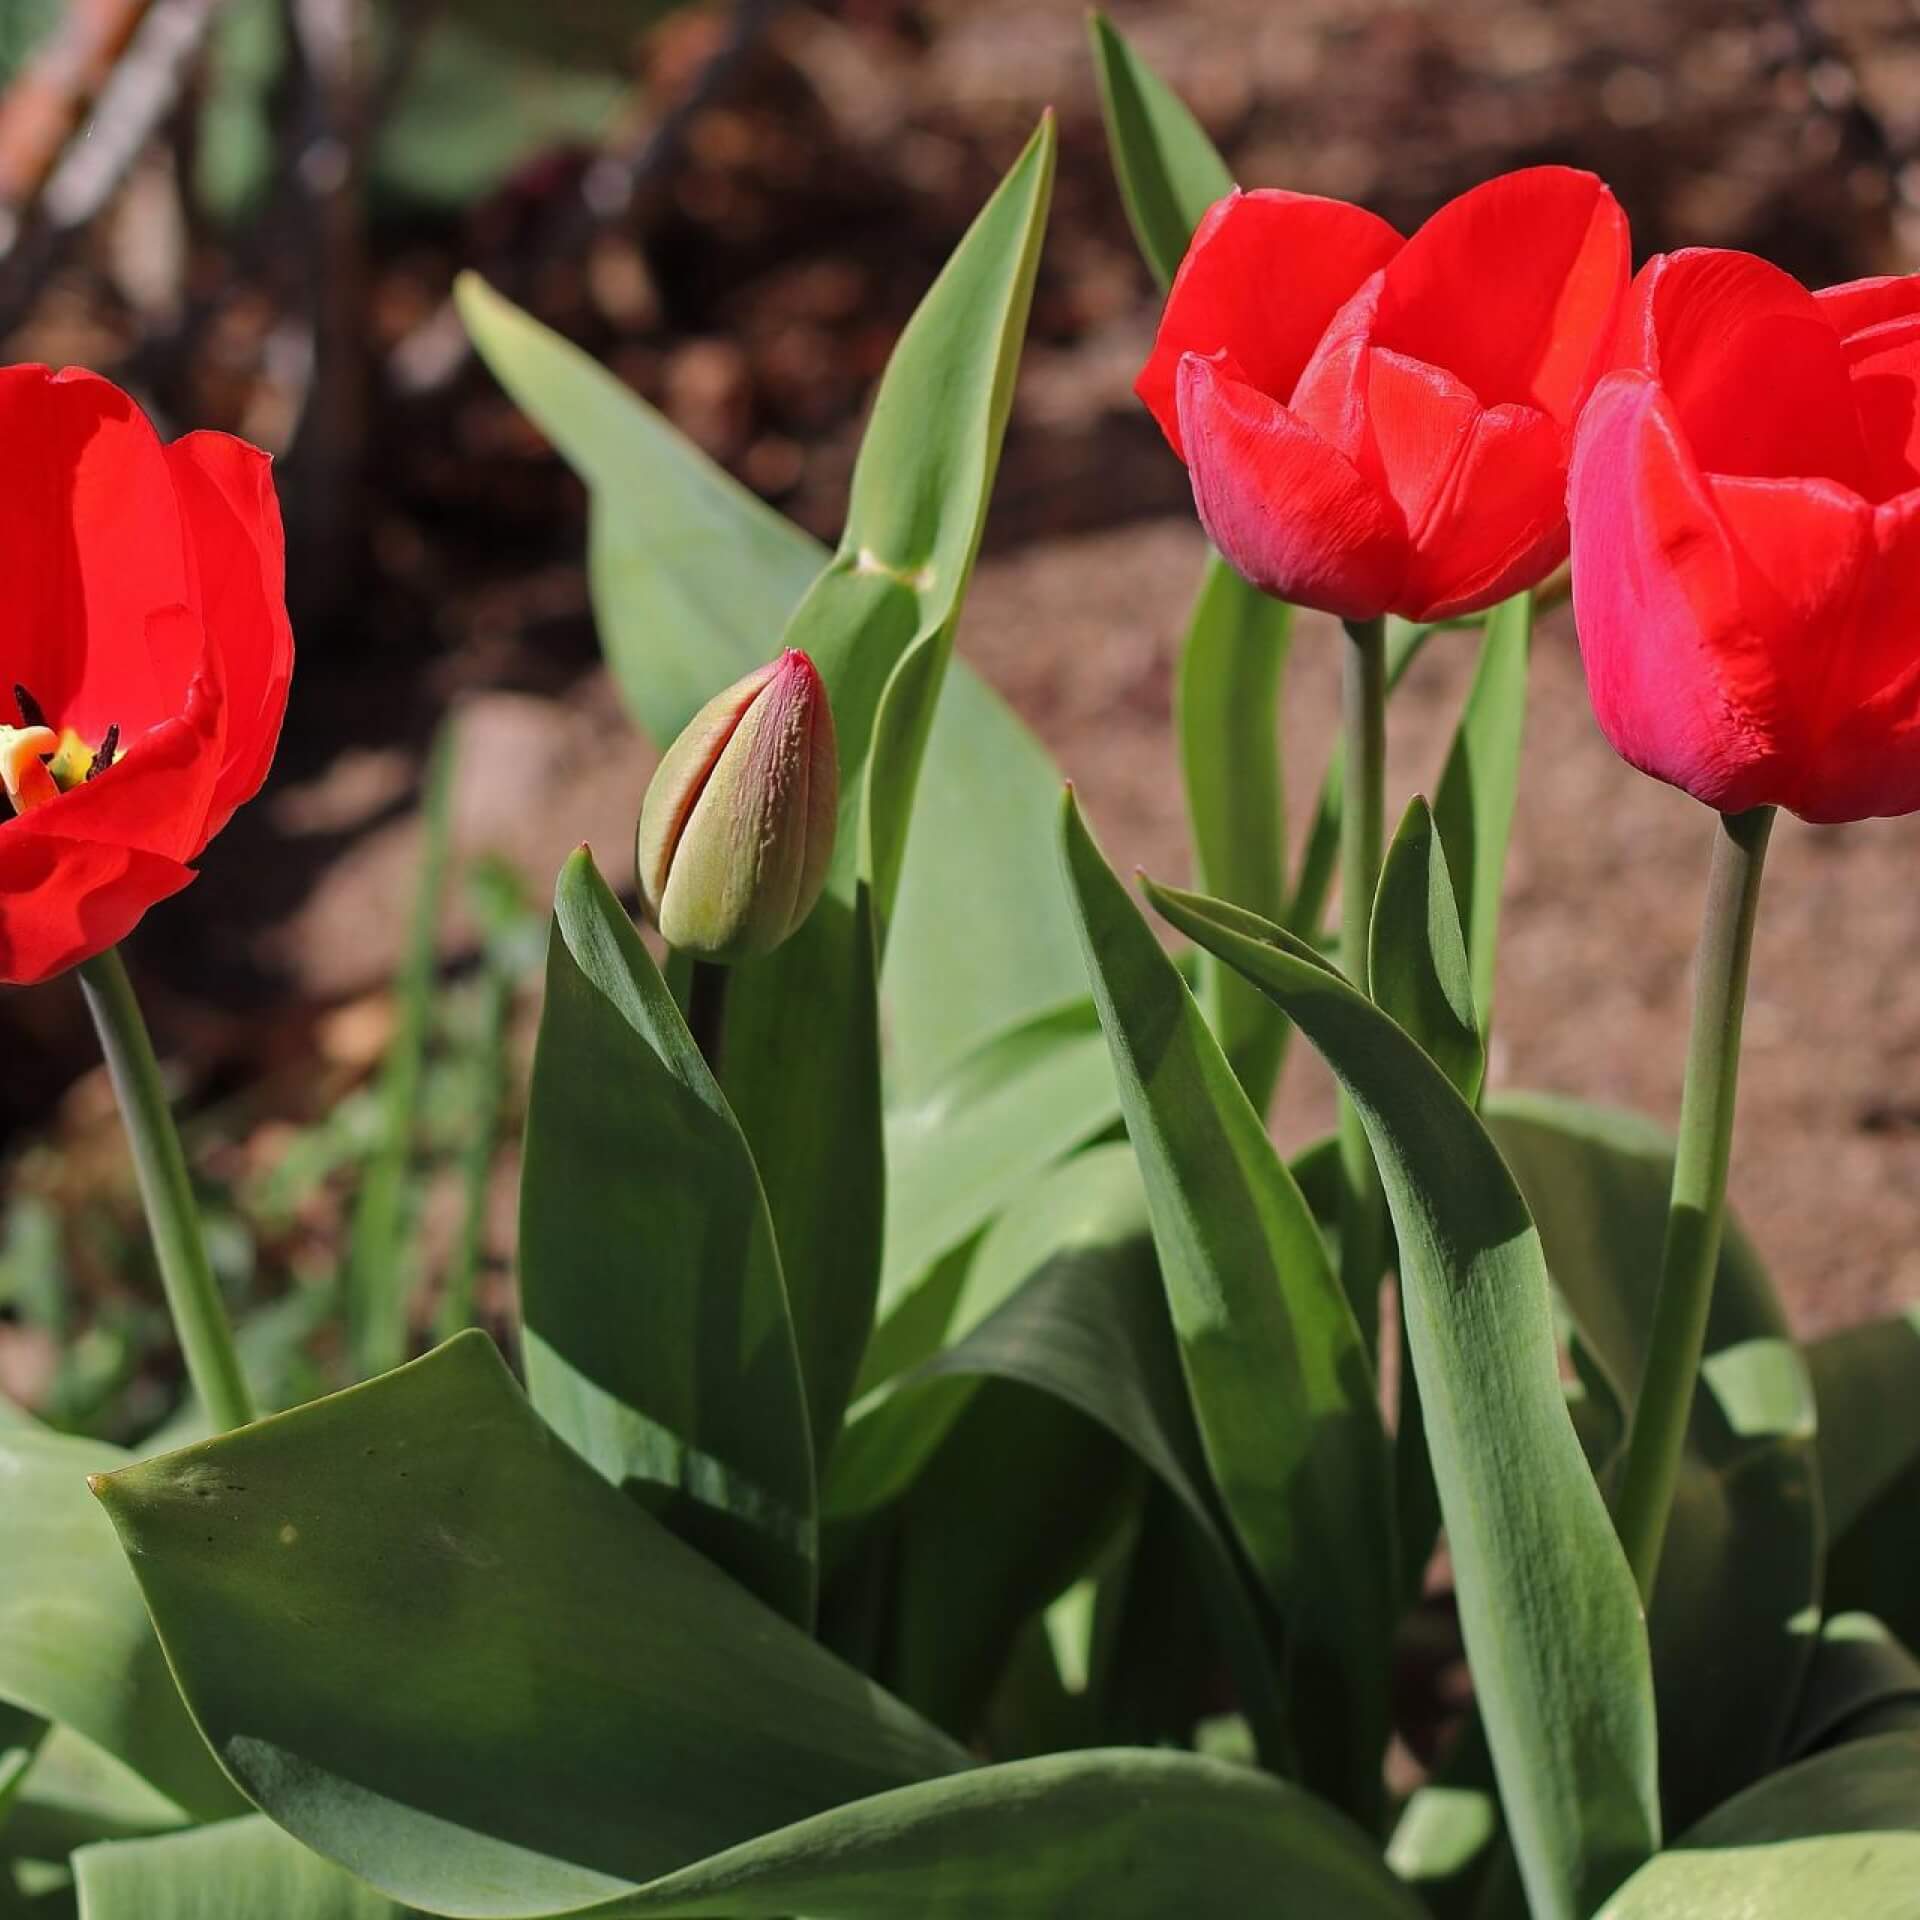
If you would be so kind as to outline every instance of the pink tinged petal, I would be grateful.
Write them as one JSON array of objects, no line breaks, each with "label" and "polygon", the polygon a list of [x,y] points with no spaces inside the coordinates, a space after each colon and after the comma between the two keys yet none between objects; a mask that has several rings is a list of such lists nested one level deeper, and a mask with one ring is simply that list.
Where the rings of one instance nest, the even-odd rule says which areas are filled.
[{"label": "pink tinged petal", "polygon": [[1288,404],[1290,413],[1356,463],[1364,463],[1368,452],[1369,363],[1384,275],[1376,272],[1356,291],[1329,323]]},{"label": "pink tinged petal", "polygon": [[1184,454],[1178,415],[1179,366],[1186,353],[1231,355],[1246,383],[1283,403],[1291,394],[1328,323],[1351,294],[1404,244],[1398,232],[1378,217],[1348,203],[1278,190],[1262,189],[1231,194],[1210,209],[1197,230],[1168,297],[1154,348],[1136,383],[1136,392],[1158,421],[1176,452]]},{"label": "pink tinged petal", "polygon": [[780,662],[774,660],[722,690],[703,706],[662,757],[647,791],[638,824],[636,855],[638,885],[651,915],[658,921],[672,858],[696,804],[721,755],[745,713],[778,670]]},{"label": "pink tinged petal", "polygon": [[1868,278],[1815,291],[1813,297],[1825,317],[1844,340],[1862,331],[1892,321],[1920,315],[1920,274]]},{"label": "pink tinged petal", "polygon": [[1550,165],[1502,175],[1448,202],[1419,230],[1389,265],[1373,344],[1450,371],[1489,406],[1510,402],[1539,408],[1568,426],[1610,347],[1627,283],[1629,261],[1626,219],[1604,184],[1591,173]]},{"label": "pink tinged petal", "polygon": [[1775,798],[1809,821],[1835,822],[1920,809],[1920,721],[1912,609],[1920,603],[1920,501],[1910,498],[1874,510],[1849,492],[1826,483],[1716,478],[1709,483],[1748,573],[1746,592],[1769,630],[1778,673],[1787,692],[1780,754],[1788,772]]},{"label": "pink tinged petal", "polygon": [[1273,399],[1230,377],[1194,353],[1181,364],[1179,411],[1199,517],[1217,548],[1246,579],[1269,594],[1351,619],[1372,618],[1391,609],[1407,564],[1406,538],[1398,512],[1347,458]]},{"label": "pink tinged petal", "polygon": [[1780,798],[1775,754],[1781,699],[1770,648],[1750,623],[1743,599],[1740,564],[1667,399],[1651,379],[1625,371],[1600,382],[1576,430],[1569,485],[1575,617],[1595,716],[1609,741],[1627,762],[1721,810],[1734,811]]}]

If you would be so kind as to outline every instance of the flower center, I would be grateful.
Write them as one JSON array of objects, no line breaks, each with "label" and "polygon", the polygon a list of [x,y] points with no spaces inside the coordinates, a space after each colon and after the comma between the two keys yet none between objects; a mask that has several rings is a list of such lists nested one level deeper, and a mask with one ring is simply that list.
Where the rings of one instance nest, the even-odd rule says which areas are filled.
[{"label": "flower center", "polygon": [[15,685],[14,692],[22,726],[0,725],[0,779],[17,815],[27,813],[56,799],[60,794],[99,776],[120,757],[118,724],[110,725],[97,746],[84,740],[73,728],[51,728],[38,702],[23,686]]}]

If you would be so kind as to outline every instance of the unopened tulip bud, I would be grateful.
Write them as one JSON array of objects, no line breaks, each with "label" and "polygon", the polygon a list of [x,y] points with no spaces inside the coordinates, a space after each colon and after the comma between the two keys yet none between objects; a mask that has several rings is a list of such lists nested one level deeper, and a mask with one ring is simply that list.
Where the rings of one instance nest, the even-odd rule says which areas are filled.
[{"label": "unopened tulip bud", "polygon": [[771,951],[798,929],[818,901],[830,864],[838,812],[838,771],[834,728],[827,693],[809,657],[790,650],[720,693],[699,712],[664,756],[646,793],[637,830],[638,881],[648,910],[670,946],[698,959],[729,962]]}]

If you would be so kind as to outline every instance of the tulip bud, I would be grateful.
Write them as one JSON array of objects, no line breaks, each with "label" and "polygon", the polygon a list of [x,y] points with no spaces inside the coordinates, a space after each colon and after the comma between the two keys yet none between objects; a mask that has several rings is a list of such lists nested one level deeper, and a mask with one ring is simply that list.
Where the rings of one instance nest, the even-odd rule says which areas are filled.
[{"label": "tulip bud", "polygon": [[806,653],[791,649],[717,695],[694,718],[662,759],[643,801],[635,847],[639,882],[647,908],[670,946],[701,960],[731,961],[771,951],[799,928],[819,899],[831,860],[838,812],[838,771],[834,727],[826,690]]}]

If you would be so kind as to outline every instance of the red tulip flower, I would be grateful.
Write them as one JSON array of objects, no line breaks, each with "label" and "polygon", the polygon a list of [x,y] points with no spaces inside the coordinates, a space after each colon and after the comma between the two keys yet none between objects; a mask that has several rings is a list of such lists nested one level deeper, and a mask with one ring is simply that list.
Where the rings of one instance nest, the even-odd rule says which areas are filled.
[{"label": "red tulip flower", "polygon": [[108,381],[86,373],[23,366],[0,369],[0,436],[9,451],[0,489],[0,561],[13,607],[0,674],[0,710],[9,691],[20,723],[0,727],[0,772],[14,815],[0,823],[0,981],[32,984],[105,950],[127,934],[148,908],[191,882],[191,862],[266,777],[285,710],[293,646],[283,600],[283,535],[266,455],[224,434],[196,433],[164,446],[135,402]]},{"label": "red tulip flower", "polygon": [[1235,193],[1212,208],[1197,231],[1170,293],[1154,350],[1135,388],[1189,468],[1199,515],[1216,547],[1245,578],[1271,594],[1358,621],[1391,612],[1422,621],[1479,610],[1536,583],[1566,556],[1565,490],[1571,428],[1612,340],[1629,273],[1627,221],[1605,185],[1586,172],[1547,166],[1503,175],[1449,202],[1408,241],[1376,216],[1346,203],[1269,189]]},{"label": "red tulip flower", "polygon": [[1818,822],[1920,811],[1920,277],[1868,280],[1812,293],[1776,267],[1742,252],[1693,250],[1651,260],[1634,283],[1623,326],[1619,368],[1600,382],[1578,428],[1570,489],[1576,618],[1596,716],[1625,759],[1727,814],[1771,803]]}]

